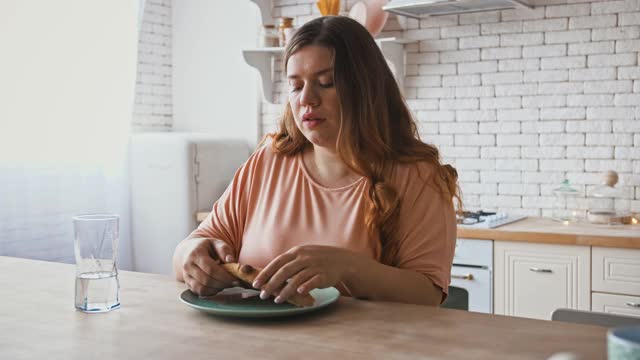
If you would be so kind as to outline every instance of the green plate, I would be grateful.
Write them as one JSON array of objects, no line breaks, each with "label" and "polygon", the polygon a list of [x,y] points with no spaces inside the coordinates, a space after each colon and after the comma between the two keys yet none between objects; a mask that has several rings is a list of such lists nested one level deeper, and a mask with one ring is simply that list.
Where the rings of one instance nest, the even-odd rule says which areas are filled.
[{"label": "green plate", "polygon": [[185,291],[180,294],[180,300],[189,306],[205,312],[217,315],[232,317],[255,318],[286,316],[296,315],[313,311],[323,308],[336,301],[340,295],[339,291],[333,287],[322,289],[314,289],[310,293],[315,299],[315,305],[307,307],[297,307],[289,303],[277,304],[273,302],[273,298],[265,300],[261,300],[258,295],[259,291],[239,288],[227,289],[213,297],[202,298],[188,290]]}]

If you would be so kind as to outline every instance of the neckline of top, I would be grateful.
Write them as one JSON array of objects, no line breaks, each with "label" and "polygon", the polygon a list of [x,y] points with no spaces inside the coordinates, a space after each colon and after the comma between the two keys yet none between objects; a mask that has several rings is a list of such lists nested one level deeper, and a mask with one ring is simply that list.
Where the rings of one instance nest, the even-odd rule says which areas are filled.
[{"label": "neckline of top", "polygon": [[344,186],[333,188],[327,187],[322,185],[315,180],[311,175],[305,165],[303,159],[303,152],[301,152],[296,155],[296,162],[297,160],[299,170],[303,173],[304,177],[314,186],[324,191],[329,191],[334,192],[345,191],[350,189],[356,186],[365,180],[365,177],[362,176],[352,183]]}]

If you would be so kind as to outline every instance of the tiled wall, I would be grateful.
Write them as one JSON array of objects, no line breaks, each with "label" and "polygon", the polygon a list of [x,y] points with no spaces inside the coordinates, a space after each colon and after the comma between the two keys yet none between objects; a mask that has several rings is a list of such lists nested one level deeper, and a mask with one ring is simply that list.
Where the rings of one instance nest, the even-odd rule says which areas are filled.
[{"label": "tiled wall", "polygon": [[173,116],[171,91],[172,85],[172,60],[171,56],[172,44],[171,0],[146,0],[138,46],[138,64],[133,126],[135,131],[165,131],[171,129]]},{"label": "tiled wall", "polygon": [[[466,208],[506,211],[531,215],[550,215],[554,200],[553,191],[565,178],[584,194],[600,183],[603,172],[611,169],[620,172],[620,182],[635,212],[640,210],[640,0],[596,1],[568,0],[568,5],[540,6],[531,11],[511,10],[433,17],[419,21],[410,19],[403,28],[391,15],[383,34],[415,39],[415,43],[406,45],[407,67],[404,92],[419,123],[423,140],[438,145],[445,159],[458,168]],[[298,25],[319,15],[314,0],[274,0],[273,16],[294,16]],[[286,97],[286,83],[279,81],[271,95],[277,104],[263,103],[262,122],[265,133],[273,129]],[[355,1],[343,2],[342,9],[345,14]],[[589,204],[586,199],[580,205],[585,210]]]}]

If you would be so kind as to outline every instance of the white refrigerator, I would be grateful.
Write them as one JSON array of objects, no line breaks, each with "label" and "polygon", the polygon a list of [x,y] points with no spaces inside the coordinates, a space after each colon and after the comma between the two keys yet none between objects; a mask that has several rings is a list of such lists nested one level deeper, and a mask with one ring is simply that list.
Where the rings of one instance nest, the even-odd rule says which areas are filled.
[{"label": "white refrigerator", "polygon": [[192,133],[167,132],[133,134],[131,140],[131,159],[132,259],[134,271],[167,274],[173,274],[172,257],[176,245],[196,228],[196,214],[200,211],[210,211],[213,204],[225,190],[239,167],[247,160],[252,151],[246,140],[217,139],[209,135]]}]

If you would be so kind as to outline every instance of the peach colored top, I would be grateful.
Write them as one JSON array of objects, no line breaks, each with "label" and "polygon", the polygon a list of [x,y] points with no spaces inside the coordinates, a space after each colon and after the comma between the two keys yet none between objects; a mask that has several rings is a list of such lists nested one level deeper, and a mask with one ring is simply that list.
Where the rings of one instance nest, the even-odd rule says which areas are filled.
[{"label": "peach colored top", "polygon": [[[308,244],[338,246],[380,260],[381,245],[378,237],[369,236],[365,225],[366,193],[370,185],[369,181],[363,177],[350,185],[338,188],[326,188],[314,181],[305,168],[301,154],[290,156],[274,153],[269,142],[257,150],[239,169],[230,185],[214,205],[211,213],[191,235],[226,240],[234,249],[238,261],[257,267],[264,267],[277,256],[296,246]],[[427,276],[447,294],[456,238],[456,222],[452,203],[443,200],[434,184],[430,180],[433,174],[432,167],[426,163],[398,164],[395,168],[390,182],[401,198],[398,230],[393,240],[400,243],[396,261],[397,267],[415,271]]]}]

